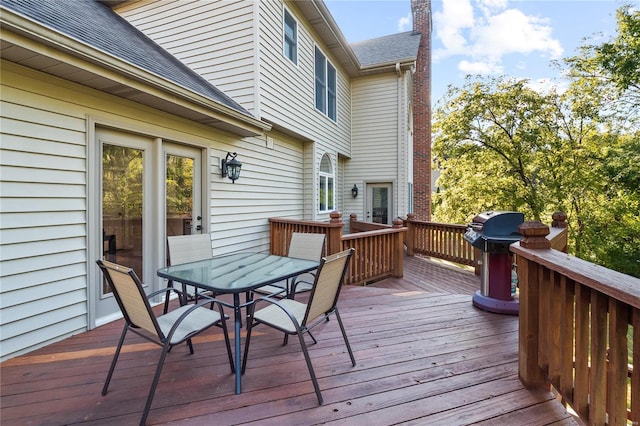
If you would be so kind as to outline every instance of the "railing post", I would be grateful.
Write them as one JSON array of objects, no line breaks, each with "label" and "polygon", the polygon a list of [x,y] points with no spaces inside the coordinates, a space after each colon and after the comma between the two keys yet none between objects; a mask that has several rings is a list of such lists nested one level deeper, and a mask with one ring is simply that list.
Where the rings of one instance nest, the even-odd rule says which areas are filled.
[{"label": "railing post", "polygon": [[560,212],[555,212],[552,216],[552,228],[564,229],[564,232],[557,235],[552,244],[552,247],[567,254],[568,246],[567,248],[568,240],[567,242],[568,237],[566,227],[567,229],[568,225],[566,221],[567,217],[566,213]]},{"label": "railing post", "polygon": [[337,211],[330,212],[330,223],[332,226],[328,228],[327,238],[326,245],[326,254],[329,255],[340,252],[342,249],[342,238],[343,230],[342,213]]},{"label": "railing post", "polygon": [[405,244],[407,248],[407,256],[414,256],[414,250],[415,226],[413,222],[415,215],[412,213],[407,213],[407,230],[405,234]]},{"label": "railing post", "polygon": [[[394,240],[396,243],[393,248],[395,260],[394,263],[395,266],[393,272],[393,277],[401,278],[403,275],[404,241],[403,236],[404,232],[400,233],[400,232],[394,235]],[[403,219],[397,218],[392,221],[393,225],[392,228],[397,229],[403,228]]]},{"label": "railing post", "polygon": [[[526,387],[535,388],[543,387],[547,384],[544,372],[540,366],[539,359],[539,341],[541,331],[539,325],[541,295],[540,290],[540,283],[543,277],[539,275],[537,264],[519,256],[517,270],[520,291],[519,302],[519,376],[521,381]],[[519,226],[518,231],[523,237],[519,243],[522,247],[536,249],[550,248],[550,242],[545,238],[549,233],[549,228],[540,222],[526,222]]]}]

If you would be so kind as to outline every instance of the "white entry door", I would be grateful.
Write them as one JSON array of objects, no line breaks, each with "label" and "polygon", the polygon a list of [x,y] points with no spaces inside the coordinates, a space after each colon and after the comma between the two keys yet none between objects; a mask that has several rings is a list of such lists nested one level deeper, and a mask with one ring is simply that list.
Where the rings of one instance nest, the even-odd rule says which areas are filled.
[{"label": "white entry door", "polygon": [[392,190],[393,186],[392,183],[368,183],[366,186],[366,194],[367,216],[366,220],[369,222],[384,224],[392,224],[393,217]]},{"label": "white entry door", "polygon": [[[203,220],[201,208],[202,168],[201,149],[164,142],[160,139],[98,127],[96,133],[101,155],[100,168],[100,214],[102,241],[101,258],[132,267],[145,286],[145,291],[149,293],[156,290],[161,281],[155,274],[156,269],[165,264],[166,236],[188,234],[201,232]],[[96,324],[107,322],[112,317],[119,314],[119,309],[105,280],[99,275],[92,290]]]}]

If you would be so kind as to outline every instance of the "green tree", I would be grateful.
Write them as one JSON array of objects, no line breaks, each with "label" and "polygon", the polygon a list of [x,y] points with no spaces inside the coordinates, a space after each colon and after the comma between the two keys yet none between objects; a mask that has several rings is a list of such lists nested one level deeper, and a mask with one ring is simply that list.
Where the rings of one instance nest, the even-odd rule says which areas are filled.
[{"label": "green tree", "polygon": [[568,66],[568,73],[574,80],[573,85],[577,86],[597,88],[601,101],[593,106],[600,108],[603,114],[615,113],[618,117],[631,121],[630,125],[637,125],[640,118],[637,111],[640,106],[640,10],[634,9],[629,5],[625,5],[617,10],[617,34],[612,40],[593,45],[592,40],[586,39],[577,56],[568,58],[564,61]]},{"label": "green tree", "polygon": [[568,213],[570,250],[578,256],[631,275],[640,276],[640,153],[639,108],[640,14],[625,5],[618,13],[619,32],[614,40],[600,45],[584,45],[580,55],[566,60],[571,81],[569,89],[563,92],[540,93],[528,88],[528,81],[505,78],[468,78],[462,88],[451,87],[434,112],[434,143],[433,150],[435,165],[441,172],[433,208],[435,221],[466,223],[477,213],[486,210],[513,210],[523,212],[527,220],[540,219],[547,221],[554,210]]}]

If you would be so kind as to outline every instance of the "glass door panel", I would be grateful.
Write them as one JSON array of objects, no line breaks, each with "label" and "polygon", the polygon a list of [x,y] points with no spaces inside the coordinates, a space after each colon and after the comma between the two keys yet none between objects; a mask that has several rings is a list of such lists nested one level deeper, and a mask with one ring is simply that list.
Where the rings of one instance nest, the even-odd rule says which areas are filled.
[{"label": "glass door panel", "polygon": [[194,233],[199,224],[193,225],[193,210],[194,158],[184,157],[172,154],[166,154],[166,230],[167,236],[186,235]]},{"label": "glass door panel", "polygon": [[392,184],[390,183],[377,183],[375,184],[367,184],[367,220],[374,223],[387,224],[391,224],[391,219],[393,216],[391,200]]},{"label": "glass door panel", "polygon": [[[144,151],[136,148],[106,144],[102,145],[102,215],[103,255],[105,259],[127,266],[132,267],[144,283],[144,278],[142,264],[143,242],[143,199],[144,187],[143,183]],[[108,286],[103,282],[102,295],[110,294]]]}]

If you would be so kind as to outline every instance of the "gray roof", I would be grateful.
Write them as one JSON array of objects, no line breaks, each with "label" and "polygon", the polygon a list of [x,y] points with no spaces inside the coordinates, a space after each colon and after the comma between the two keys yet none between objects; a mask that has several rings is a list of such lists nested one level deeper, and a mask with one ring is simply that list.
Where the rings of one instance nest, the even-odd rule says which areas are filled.
[{"label": "gray roof", "polygon": [[93,0],[1,0],[1,5],[6,8],[112,56],[188,89],[194,92],[242,113],[251,116],[247,110],[157,44],[104,4]]},{"label": "gray roof", "polygon": [[412,32],[404,32],[354,43],[351,46],[358,60],[363,68],[392,63],[403,62],[416,59],[420,42],[420,34]]}]

